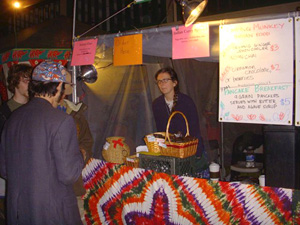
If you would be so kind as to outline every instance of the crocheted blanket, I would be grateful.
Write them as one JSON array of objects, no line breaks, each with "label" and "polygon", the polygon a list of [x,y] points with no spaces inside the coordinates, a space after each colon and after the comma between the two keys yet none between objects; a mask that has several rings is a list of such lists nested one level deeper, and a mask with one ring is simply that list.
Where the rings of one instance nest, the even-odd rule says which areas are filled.
[{"label": "crocheted blanket", "polygon": [[162,224],[278,224],[300,224],[300,194],[298,190],[260,186],[226,182],[215,182],[203,179],[159,173],[153,171],[130,167],[118,164],[108,163],[104,161],[91,158],[87,165],[83,171],[83,178],[85,187],[87,192],[83,198],[87,224],[153,224],[157,225]]}]

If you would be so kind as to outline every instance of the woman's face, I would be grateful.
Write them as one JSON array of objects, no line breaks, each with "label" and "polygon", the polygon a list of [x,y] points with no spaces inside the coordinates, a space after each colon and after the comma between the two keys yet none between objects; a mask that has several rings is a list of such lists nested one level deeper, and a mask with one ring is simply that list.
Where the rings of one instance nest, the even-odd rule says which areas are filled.
[{"label": "woman's face", "polygon": [[160,73],[157,77],[157,81],[156,79],[159,88],[162,93],[162,94],[166,95],[170,94],[174,94],[174,89],[177,84],[177,81],[172,81],[171,77],[169,73]]}]

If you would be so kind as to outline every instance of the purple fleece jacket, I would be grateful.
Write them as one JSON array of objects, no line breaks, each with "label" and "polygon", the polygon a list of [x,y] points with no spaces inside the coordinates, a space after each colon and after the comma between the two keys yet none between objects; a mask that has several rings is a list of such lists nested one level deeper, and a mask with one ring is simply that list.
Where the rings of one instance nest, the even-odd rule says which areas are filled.
[{"label": "purple fleece jacket", "polygon": [[[178,93],[178,101],[175,107],[175,111],[181,111],[186,117],[188,121],[189,127],[190,135],[195,137],[199,139],[196,156],[201,156],[204,149],[203,141],[201,135],[199,125],[199,120],[198,116],[197,109],[192,99],[188,96],[182,93]],[[155,120],[158,133],[159,132],[165,132],[166,130],[168,120],[170,113],[170,111],[166,103],[163,95],[155,99],[152,104],[152,107]],[[186,133],[186,126],[184,118],[180,114],[176,114],[172,119],[170,123],[169,132],[171,133],[175,133],[180,130],[184,136]]]}]

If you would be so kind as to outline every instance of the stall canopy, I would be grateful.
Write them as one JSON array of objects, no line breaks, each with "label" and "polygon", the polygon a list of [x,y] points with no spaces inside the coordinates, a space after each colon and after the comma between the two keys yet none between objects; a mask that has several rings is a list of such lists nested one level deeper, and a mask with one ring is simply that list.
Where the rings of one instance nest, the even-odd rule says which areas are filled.
[{"label": "stall canopy", "polygon": [[[0,60],[1,82],[5,82],[7,77],[7,74],[9,69],[13,64],[24,63],[28,63],[32,66],[34,67],[42,61],[46,59],[51,59],[54,61],[59,62],[65,66],[67,62],[70,57],[71,51],[71,49],[37,49],[25,48],[23,49],[13,49],[0,54]],[[8,96],[10,97],[12,93],[8,92]],[[1,99],[4,100],[6,99]]]},{"label": "stall canopy", "polygon": [[[86,114],[95,142],[93,151],[96,158],[102,158],[101,152],[108,136],[125,136],[125,141],[129,146],[133,155],[137,146],[144,145],[143,137],[156,130],[151,107],[152,101],[161,94],[154,81],[154,75],[156,71],[165,66],[172,66],[179,75],[180,90],[190,96],[195,101],[200,119],[200,126],[204,143],[211,161],[215,159],[216,147],[210,148],[211,141],[216,140],[219,146],[223,148],[225,162],[230,163],[231,152],[234,140],[245,131],[252,131],[256,133],[262,133],[261,125],[250,124],[246,125],[238,124],[219,124],[217,116],[218,112],[219,52],[219,25],[293,17],[298,13],[288,11],[284,13],[280,13],[227,19],[221,19],[201,22],[209,22],[210,46],[210,57],[172,60],[172,27],[181,26],[177,24],[161,27],[157,27],[122,33],[85,37],[80,38],[80,40],[97,38],[98,42],[94,64],[98,72],[98,80],[92,84],[79,83],[77,87],[79,99],[89,105]],[[114,38],[134,34],[143,34],[143,64],[130,66],[113,66],[113,54]],[[221,127],[223,132],[221,137]]]},{"label": "stall canopy", "polygon": [[[151,56],[171,58],[172,56],[172,28],[177,28],[183,24],[172,24],[168,26],[166,26],[149,28],[145,29],[126,32],[113,34],[106,34],[97,36],[98,40],[98,45],[104,45],[107,47],[113,47],[114,43],[114,38],[127,35],[139,34],[143,34],[143,56]],[[238,23],[258,21],[269,20],[284,18],[292,18],[298,15],[298,12],[289,12],[285,13],[281,13],[264,15],[260,15],[237,18],[231,18],[221,19],[224,17],[220,16],[218,20],[208,20],[219,17],[210,17],[204,18],[199,22],[208,23],[209,25],[209,33],[210,53],[210,57],[193,58],[198,61],[213,62],[219,62],[219,25],[231,24]],[[80,39],[92,38],[90,37],[85,37]],[[243,15],[241,12],[237,15]]]},{"label": "stall canopy", "polygon": [[65,65],[70,56],[72,50],[68,49],[33,49],[29,48],[27,49],[13,49],[4,53],[0,54],[0,66],[8,65],[9,68],[11,64],[15,64],[20,62],[24,62],[28,61],[33,66],[35,66],[45,59],[51,59],[55,61],[59,62]]}]

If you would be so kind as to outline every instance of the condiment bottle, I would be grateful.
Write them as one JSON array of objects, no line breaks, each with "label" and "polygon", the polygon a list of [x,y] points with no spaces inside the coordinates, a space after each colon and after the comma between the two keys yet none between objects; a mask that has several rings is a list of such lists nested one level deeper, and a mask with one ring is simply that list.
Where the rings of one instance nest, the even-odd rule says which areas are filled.
[{"label": "condiment bottle", "polygon": [[210,180],[215,181],[219,181],[220,175],[220,165],[216,163],[211,163],[209,166],[210,176]]}]

